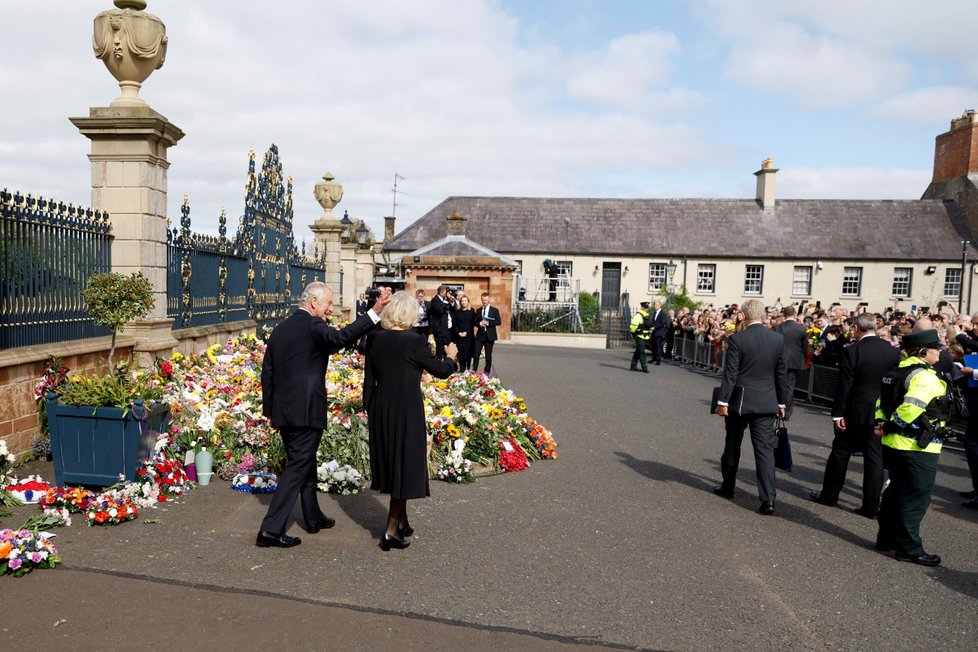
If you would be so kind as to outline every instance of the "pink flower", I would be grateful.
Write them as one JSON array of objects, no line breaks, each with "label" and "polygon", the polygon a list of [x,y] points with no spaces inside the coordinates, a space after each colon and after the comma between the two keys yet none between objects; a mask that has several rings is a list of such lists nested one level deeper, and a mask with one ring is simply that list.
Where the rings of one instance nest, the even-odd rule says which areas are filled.
[{"label": "pink flower", "polygon": [[19,558],[14,558],[9,561],[8,566],[10,570],[18,570],[22,565],[22,560]]}]

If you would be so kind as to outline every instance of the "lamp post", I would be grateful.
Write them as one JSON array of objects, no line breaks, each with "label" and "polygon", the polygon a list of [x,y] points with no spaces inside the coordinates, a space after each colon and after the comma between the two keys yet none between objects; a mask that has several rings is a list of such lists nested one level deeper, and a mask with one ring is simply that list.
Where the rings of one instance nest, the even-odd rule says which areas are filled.
[{"label": "lamp post", "polygon": [[340,224],[343,226],[342,237],[344,241],[349,241],[352,236],[353,230],[353,224],[352,220],[348,217],[348,211],[344,211],[344,217],[340,220]]},{"label": "lamp post", "polygon": [[666,269],[668,277],[667,291],[671,292],[674,286],[673,282],[675,274],[677,269],[677,265],[671,257],[666,265]]},{"label": "lamp post", "polygon": [[961,277],[959,293],[958,310],[959,315],[963,309],[964,287],[964,279],[967,262],[967,249],[970,244],[970,240],[962,240],[962,247]]},{"label": "lamp post", "polygon": [[366,244],[369,231],[365,225],[362,221],[360,225],[356,230],[356,237],[358,244],[363,248]]}]

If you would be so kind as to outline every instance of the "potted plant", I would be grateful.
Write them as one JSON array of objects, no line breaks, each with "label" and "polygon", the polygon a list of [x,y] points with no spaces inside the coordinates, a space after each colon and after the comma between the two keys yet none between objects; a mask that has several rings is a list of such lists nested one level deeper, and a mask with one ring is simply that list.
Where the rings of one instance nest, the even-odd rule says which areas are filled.
[{"label": "potted plant", "polygon": [[112,273],[94,274],[83,294],[88,309],[97,324],[109,327],[113,333],[105,373],[96,376],[70,375],[58,389],[58,394],[47,393],[46,401],[56,482],[60,487],[68,483],[106,486],[117,483],[122,475],[126,481],[133,481],[140,462],[150,454],[160,432],[165,432],[170,407],[159,402],[162,398],[162,384],[158,376],[133,369],[128,361],[112,366],[117,334],[132,320],[144,317],[153,307],[152,285],[140,271],[128,276]]}]

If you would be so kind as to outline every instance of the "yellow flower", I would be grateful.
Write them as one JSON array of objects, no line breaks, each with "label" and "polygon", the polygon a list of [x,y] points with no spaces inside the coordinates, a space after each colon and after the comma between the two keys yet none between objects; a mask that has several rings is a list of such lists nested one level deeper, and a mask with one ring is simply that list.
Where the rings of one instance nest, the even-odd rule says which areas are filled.
[{"label": "yellow flower", "polygon": [[449,435],[454,438],[458,438],[460,436],[460,432],[455,425],[450,423],[447,427],[446,430]]},{"label": "yellow flower", "polygon": [[450,406],[444,406],[439,413],[439,415],[448,418],[453,418],[453,414]]},{"label": "yellow flower", "polygon": [[182,359],[183,355],[178,352],[176,352],[172,354],[171,359],[174,361],[178,361]]}]

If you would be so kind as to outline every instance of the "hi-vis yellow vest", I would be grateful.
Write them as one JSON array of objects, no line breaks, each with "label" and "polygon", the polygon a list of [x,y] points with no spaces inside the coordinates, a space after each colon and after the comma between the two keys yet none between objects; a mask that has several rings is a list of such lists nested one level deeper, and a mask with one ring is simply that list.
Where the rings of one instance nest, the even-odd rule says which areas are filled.
[{"label": "hi-vis yellow vest", "polygon": [[[913,372],[908,378],[908,386],[902,402],[890,417],[890,421],[904,428],[911,424],[926,411],[927,406],[935,399],[943,397],[947,391],[947,384],[940,379],[935,371],[929,366]],[[915,451],[939,454],[942,449],[941,443],[933,442],[922,448],[918,446],[914,438],[895,433],[883,435],[882,445],[897,450]],[[914,365],[927,365],[919,357],[911,356],[900,362],[900,368]],[[877,418],[882,419],[887,417],[877,408]]]}]

